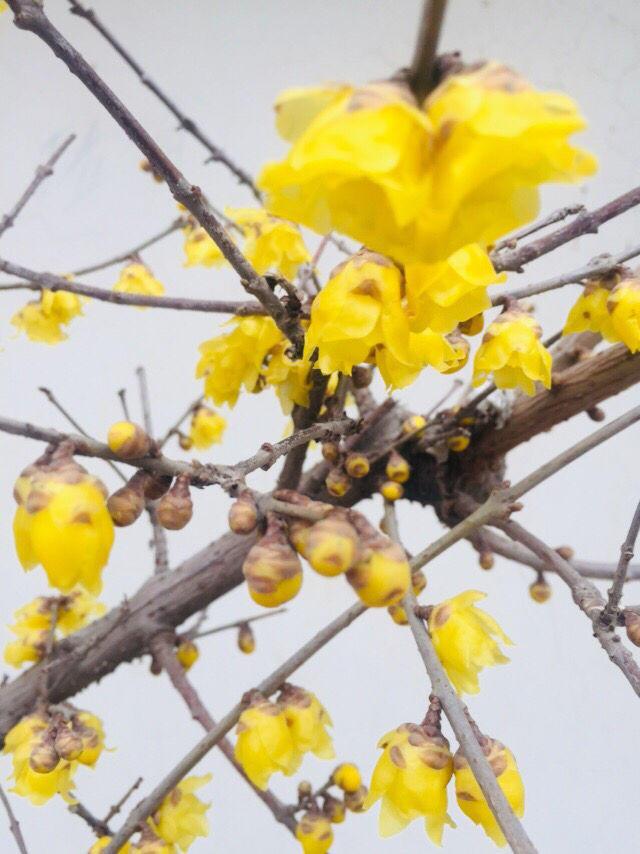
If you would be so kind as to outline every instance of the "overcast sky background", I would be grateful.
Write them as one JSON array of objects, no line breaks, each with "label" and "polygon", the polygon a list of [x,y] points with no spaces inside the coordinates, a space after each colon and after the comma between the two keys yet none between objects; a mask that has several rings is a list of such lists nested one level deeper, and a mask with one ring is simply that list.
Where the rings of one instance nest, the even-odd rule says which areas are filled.
[{"label": "overcast sky background", "polygon": [[[637,844],[638,709],[630,687],[608,661],[561,583],[552,581],[554,596],[546,606],[535,605],[526,593],[532,572],[499,559],[493,572],[483,574],[469,545],[459,544],[429,566],[428,601],[437,601],[471,587],[488,592],[486,606],[515,641],[509,665],[486,672],[470,707],[482,729],[509,745],[517,757],[527,790],[526,826],[540,852],[636,852]],[[339,79],[360,82],[387,75],[410,58],[420,3],[415,0],[373,3],[360,0],[219,2],[215,0],[94,0],[93,6],[150,73],[213,138],[251,172],[285,151],[273,129],[271,102],[286,87]],[[93,98],[35,37],[15,30],[7,13],[0,18],[0,79],[4,100],[0,138],[0,211],[7,211],[30,180],[33,170],[70,131],[79,137],[2,243],[0,256],[36,269],[65,272],[123,251],[167,225],[177,215],[171,196],[137,169],[140,155]],[[467,59],[498,58],[512,65],[540,87],[563,89],[578,100],[591,125],[580,141],[600,156],[601,172],[585,186],[544,190],[545,211],[576,200],[597,206],[638,183],[640,8],[635,0],[590,5],[576,0],[452,0],[441,47],[462,50]],[[200,389],[193,376],[198,344],[220,330],[213,316],[114,307],[92,302],[71,326],[69,341],[52,348],[15,337],[8,320],[28,296],[8,292],[0,307],[0,411],[13,417],[64,429],[65,424],[36,388],[48,385],[91,434],[101,438],[120,413],[115,391],[126,386],[135,411],[135,366],[148,367],[155,425],[162,433]],[[305,666],[292,681],[315,691],[334,717],[337,757],[358,762],[367,778],[377,758],[376,741],[391,727],[423,718],[428,685],[408,631],[397,627],[382,613],[369,613]],[[121,669],[73,700],[102,717],[113,752],[104,754],[94,771],[80,769],[76,794],[94,813],[103,814],[139,774],[146,793],[202,735],[164,677],[152,677],[146,660]],[[615,560],[640,492],[637,426],[560,473],[528,495],[521,521],[552,545],[571,543],[583,558]],[[354,599],[345,582],[320,578],[307,570],[303,589],[285,615],[259,624],[254,656],[237,653],[233,632],[204,639],[192,676],[214,718],[222,715],[239,697]],[[48,13],[137,115],[185,173],[219,206],[251,204],[250,198],[219,165],[203,166],[204,154],[89,26],[68,13],[65,0],[46,0]],[[193,854],[296,851],[294,843],[221,756],[214,752],[197,769],[214,775],[204,794],[211,802],[211,837],[192,846]],[[14,553],[11,531],[13,479],[41,451],[38,444],[1,434],[0,547],[3,574],[0,622],[6,625],[17,607],[48,590],[42,569],[24,575]],[[82,854],[93,841],[87,827],[57,800],[38,809],[12,796],[31,854]],[[227,442],[202,458],[232,462],[281,435],[285,423],[273,394],[242,400],[230,415]],[[239,297],[232,272],[182,268],[181,235],[174,235],[143,256],[171,295]],[[637,210],[528,267],[519,285],[581,265],[600,251],[618,252],[637,241],[640,214]],[[144,521],[119,532],[105,576],[104,601],[111,606],[136,590],[151,571],[148,531]],[[338,826],[332,851],[404,854],[430,847],[420,821],[390,841],[377,838],[377,807]],[[193,523],[168,537],[174,565],[225,530],[228,500],[219,490],[198,493]],[[512,453],[508,473],[515,479],[596,428],[584,415]],[[408,549],[419,549],[442,531],[431,510],[402,504],[399,517]],[[445,831],[445,849],[456,854],[494,850],[484,835],[462,815],[453,801],[450,811],[459,829]],[[425,412],[451,381],[427,370],[414,385],[397,396],[408,406]],[[258,612],[242,587],[210,607],[210,625]],[[538,314],[548,335],[557,330],[577,291],[568,289],[540,300]],[[332,766],[310,757],[301,770],[315,785],[323,783]],[[637,388],[605,404],[609,419],[638,402]],[[272,787],[284,800],[293,801],[297,780],[275,776]],[[86,279],[109,288],[118,275],[116,267]],[[90,464],[113,489],[117,481],[104,463]],[[0,815],[1,850],[13,850]],[[376,522],[382,505],[375,499],[365,509]],[[259,472],[251,482],[266,487],[273,477]],[[627,602],[637,602],[638,586],[629,585]],[[9,760],[1,760],[0,777],[9,773]]]}]

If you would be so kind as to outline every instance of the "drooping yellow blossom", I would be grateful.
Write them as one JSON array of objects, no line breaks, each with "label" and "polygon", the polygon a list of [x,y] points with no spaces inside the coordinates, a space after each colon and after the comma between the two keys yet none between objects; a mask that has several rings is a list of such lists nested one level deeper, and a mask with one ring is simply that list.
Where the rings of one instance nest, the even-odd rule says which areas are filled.
[{"label": "drooping yellow blossom", "polygon": [[254,694],[249,707],[242,712],[236,729],[237,739],[235,749],[235,757],[251,781],[260,789],[266,789],[271,775],[275,772],[281,772],[288,776],[296,772],[302,757],[295,749],[291,733],[282,706],[272,702],[258,694]]},{"label": "drooping yellow blossom", "polygon": [[297,839],[300,843],[304,854],[326,854],[330,849],[334,836],[330,819],[318,811],[308,811],[302,815],[297,824],[295,834]]},{"label": "drooping yellow blossom", "polygon": [[378,825],[380,836],[387,837],[400,831],[417,818],[424,817],[426,831],[432,842],[440,846],[445,823],[454,826],[447,812],[447,785],[452,775],[453,763],[447,740],[439,732],[420,725],[406,723],[386,734],[377,745],[384,750],[374,769],[369,793],[365,801],[366,810],[378,800],[382,799]]},{"label": "drooping yellow blossom", "polygon": [[14,492],[19,504],[14,519],[14,535],[17,554],[24,569],[28,571],[40,563],[45,570],[50,585],[66,593],[78,584],[94,595],[99,594],[102,587],[101,573],[108,559],[114,536],[114,526],[105,504],[106,490],[98,479],[90,475],[69,456],[63,455],[47,464],[32,467],[29,476],[20,478]]},{"label": "drooping yellow blossom", "polygon": [[[108,846],[112,838],[109,836],[102,836],[95,842],[89,850],[88,854],[101,854]],[[118,854],[131,854],[132,849],[130,844],[128,841],[124,846],[120,848]]]},{"label": "drooping yellow blossom", "polygon": [[112,289],[117,292],[150,296],[162,296],[166,290],[161,282],[154,278],[149,269],[142,263],[135,262],[128,265],[122,269],[118,280]]},{"label": "drooping yellow blossom", "polygon": [[90,767],[94,766],[105,748],[105,735],[101,720],[90,712],[82,711],[72,715],[72,730],[78,734],[82,742],[82,751],[76,760],[82,764]]},{"label": "drooping yellow blossom", "polygon": [[245,240],[242,251],[259,275],[270,272],[279,273],[287,279],[292,280],[301,265],[311,260],[298,227],[294,223],[269,214],[265,209],[235,208],[227,208],[224,213],[242,230]]},{"label": "drooping yellow blossom", "polygon": [[242,567],[250,596],[258,604],[264,607],[276,607],[294,598],[300,590],[303,581],[302,564],[287,538],[286,533],[277,517],[269,515],[266,533],[249,551]]},{"label": "drooping yellow blossom", "polygon": [[183,230],[184,237],[185,267],[197,266],[212,267],[222,266],[226,260],[220,249],[203,228],[189,224]]},{"label": "drooping yellow blossom", "polygon": [[13,768],[12,774],[15,784],[11,790],[20,796],[28,798],[34,805],[42,805],[59,793],[68,804],[75,802],[70,790],[73,786],[72,775],[76,763],[72,763],[62,760],[57,760],[54,752],[51,770],[45,773],[35,771],[31,764],[32,753],[39,748],[48,730],[49,720],[45,715],[35,713],[21,719],[6,735],[3,753],[12,755]]},{"label": "drooping yellow blossom", "polygon": [[57,612],[56,629],[63,637],[75,632],[105,612],[105,606],[83,590],[74,590],[67,596],[57,598],[45,597],[38,597],[16,611],[14,615],[16,622],[9,627],[18,639],[8,643],[4,652],[5,661],[15,667],[20,667],[23,663],[38,661],[43,656],[52,626],[52,618],[55,606]]},{"label": "drooping yellow blossom", "polygon": [[45,289],[38,300],[29,302],[11,318],[11,322],[17,329],[24,332],[31,341],[50,344],[55,344],[67,339],[68,335],[63,328],[69,324],[73,318],[82,314],[82,301],[76,294],[65,291],[52,291]]},{"label": "drooping yellow blossom", "polygon": [[[482,826],[485,832],[499,847],[506,846],[506,840],[482,792],[464,755],[458,750],[454,756],[454,768],[456,795],[459,807],[473,822]],[[496,777],[498,784],[516,816],[522,818],[524,811],[525,796],[523,783],[513,753],[499,741],[485,737],[483,747],[484,752]]]},{"label": "drooping yellow blossom", "polygon": [[226,427],[226,420],[218,413],[205,406],[199,406],[193,414],[190,425],[189,434],[192,446],[199,450],[205,450],[209,448],[214,444],[220,443]]},{"label": "drooping yellow blossom", "polygon": [[206,837],[209,832],[209,826],[205,814],[210,805],[203,802],[193,793],[211,780],[211,773],[201,776],[190,776],[180,782],[163,801],[152,817],[151,824],[154,831],[166,842],[177,847],[181,851],[186,853],[197,837]]},{"label": "drooping yellow blossom", "polygon": [[478,315],[491,306],[491,301],[487,293],[487,286],[506,280],[505,274],[497,274],[487,253],[479,244],[469,244],[456,251],[445,260],[432,263],[414,263],[406,265],[405,270],[408,310],[412,331],[421,331],[428,327],[434,332],[447,333],[453,331],[458,324]]},{"label": "drooping yellow blossom", "polygon": [[307,407],[309,400],[309,390],[311,385],[309,377],[310,373],[310,364],[304,360],[293,360],[287,354],[290,345],[287,339],[282,339],[282,341],[274,347],[269,355],[268,364],[263,374],[265,383],[272,387],[278,397],[283,413],[288,416],[295,405]]},{"label": "drooping yellow blossom", "polygon": [[285,718],[293,741],[294,749],[301,754],[311,752],[320,759],[332,759],[335,755],[332,740],[325,727],[333,725],[331,719],[327,711],[314,694],[298,687],[287,684],[283,689],[279,697],[278,701],[283,708]]},{"label": "drooping yellow blossom", "polygon": [[633,354],[640,349],[640,278],[634,278],[623,280],[615,286],[609,297],[607,304],[607,309],[610,315],[612,327],[617,339],[623,342]]},{"label": "drooping yellow blossom", "polygon": [[428,625],[435,649],[451,681],[459,694],[465,693],[474,694],[479,692],[478,673],[486,667],[510,661],[501,651],[497,641],[511,646],[512,642],[494,619],[481,609],[475,607],[474,603],[486,598],[486,594],[471,590],[462,593],[435,606],[430,614]]},{"label": "drooping yellow blossom", "polygon": [[387,607],[399,601],[407,591],[411,582],[411,572],[404,550],[397,544],[378,532],[361,514],[352,512],[351,521],[361,538],[361,550],[356,563],[346,574],[346,578],[361,600],[369,607]]},{"label": "drooping yellow blossom", "polygon": [[333,228],[400,262],[439,261],[466,244],[477,242],[485,245],[536,216],[538,208],[538,185],[552,181],[576,181],[594,172],[596,164],[591,156],[568,145],[568,137],[585,126],[573,101],[558,93],[535,92],[523,79],[497,63],[489,63],[474,71],[449,76],[431,93],[422,110],[405,86],[392,82],[373,84],[357,89],[337,86],[284,93],[277,102],[278,126],[284,137],[293,143],[285,160],[265,166],[258,181],[267,194],[267,209],[325,234]]},{"label": "drooping yellow blossom", "polygon": [[618,339],[613,327],[610,314],[607,308],[607,303],[611,295],[611,290],[605,283],[598,281],[591,281],[584,288],[580,296],[572,307],[567,318],[563,331],[564,335],[588,331],[600,334],[606,340],[612,342]]},{"label": "drooping yellow blossom", "polygon": [[541,329],[535,318],[518,309],[510,309],[502,314],[490,324],[483,337],[482,343],[475,355],[473,381],[474,386],[482,385],[492,373],[496,387],[503,389],[521,388],[528,395],[535,395],[535,382],[541,382],[546,389],[551,387],[552,356],[540,341]]}]

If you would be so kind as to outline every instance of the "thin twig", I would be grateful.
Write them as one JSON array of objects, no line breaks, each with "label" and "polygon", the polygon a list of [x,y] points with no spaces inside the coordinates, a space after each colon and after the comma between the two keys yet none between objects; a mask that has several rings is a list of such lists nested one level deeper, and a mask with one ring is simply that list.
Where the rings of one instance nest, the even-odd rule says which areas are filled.
[{"label": "thin twig", "polygon": [[138,777],[137,779],[129,788],[116,804],[112,805],[109,810],[103,821],[107,823],[120,812],[125,803],[138,788],[139,788],[143,781],[143,777]]},{"label": "thin twig", "polygon": [[236,177],[238,181],[249,189],[258,203],[261,203],[261,195],[248,173],[240,167],[218,146],[211,141],[192,119],[188,118],[178,107],[148,75],[142,68],[138,62],[105,26],[92,9],[88,9],[76,0],[69,0],[71,7],[71,12],[88,21],[105,39],[114,49],[134,72],[141,82],[145,86],[156,96],[179,121],[179,129],[184,129],[202,144],[209,153],[208,161],[220,162]]},{"label": "thin twig", "polygon": [[[245,707],[239,702],[183,757],[143,801],[138,804],[104,850],[104,854],[116,854],[120,848],[132,835],[140,823],[153,813],[163,799],[189,772],[231,729],[237,722]],[[363,604],[358,603],[353,605],[315,635],[257,686],[257,690],[266,696],[273,694],[304,663],[367,610]]]},{"label": "thin twig", "polygon": [[166,432],[163,438],[157,443],[160,450],[179,429],[186,418],[194,412],[203,401],[203,396],[201,395],[192,402],[189,406],[172,425]]},{"label": "thin twig", "polygon": [[69,146],[75,140],[75,134],[70,134],[56,150],[45,164],[38,166],[33,179],[9,213],[3,216],[0,222],[0,237],[9,229],[14,225],[16,219],[22,210],[27,204],[45,179],[53,174],[53,168],[59,159]]},{"label": "thin twig", "polygon": [[0,785],[0,799],[2,802],[9,819],[9,825],[10,831],[14,837],[18,849],[21,854],[28,854],[28,850],[21,830],[20,825],[13,812],[10,802],[3,789]]},{"label": "thin twig", "polygon": [[[519,820],[515,815],[497,781],[494,773],[466,715],[464,706],[452,686],[436,653],[430,636],[422,621],[415,613],[417,601],[413,591],[409,589],[402,602],[411,630],[431,684],[433,693],[438,697],[476,780],[505,837],[516,854],[533,854],[536,850]],[[385,519],[388,532],[392,539],[401,545],[398,528],[395,507],[392,503],[385,502]]]},{"label": "thin twig", "polygon": [[639,501],[634,514],[627,535],[620,549],[620,556],[612,584],[608,591],[608,599],[601,616],[602,625],[610,626],[615,622],[624,587],[627,577],[630,562],[634,555],[634,550],[640,529],[640,503]]},{"label": "thin twig", "polygon": [[520,240],[549,226],[585,211],[585,206],[580,203],[575,203],[558,209],[536,221],[515,231],[495,244],[492,251],[498,253],[504,249],[513,249]]},{"label": "thin twig", "polygon": [[179,217],[167,227],[128,250],[101,262],[72,271],[73,276],[87,275],[108,268],[117,264],[124,263],[137,256],[143,251],[159,242],[166,237],[185,227],[186,222],[186,218]]},{"label": "thin twig", "polygon": [[131,418],[127,402],[127,392],[126,388],[121,388],[123,389],[118,390],[117,394],[120,400],[122,410],[124,416],[126,420],[131,421]]},{"label": "thin twig", "polygon": [[191,640],[195,640],[249,624],[287,612],[287,607],[282,607],[277,609],[213,627],[204,631],[197,631],[193,633],[189,631],[183,633],[182,637]]},{"label": "thin twig", "polygon": [[423,100],[433,86],[433,71],[442,25],[447,4],[446,0],[424,0],[423,10],[414,53],[409,72],[408,78],[412,91],[420,104]]},{"label": "thin twig", "polygon": [[97,837],[110,836],[112,832],[107,821],[100,819],[95,816],[79,801],[68,806],[68,811],[81,818],[91,829]]}]

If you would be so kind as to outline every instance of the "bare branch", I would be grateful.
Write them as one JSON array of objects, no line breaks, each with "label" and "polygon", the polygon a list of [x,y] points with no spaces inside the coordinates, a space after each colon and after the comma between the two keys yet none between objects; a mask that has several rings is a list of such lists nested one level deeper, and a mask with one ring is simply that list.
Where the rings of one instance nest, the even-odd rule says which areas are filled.
[{"label": "bare branch", "polygon": [[14,837],[18,849],[21,854],[28,854],[28,850],[26,846],[25,842],[19,823],[15,817],[8,798],[0,785],[0,799],[2,802],[9,819],[9,825],[10,831]]},{"label": "bare branch", "polygon": [[82,819],[91,829],[97,837],[110,836],[111,832],[108,822],[98,818],[79,801],[68,806],[68,811]]},{"label": "bare branch", "polygon": [[10,228],[14,225],[16,219],[22,210],[27,204],[45,179],[53,174],[53,168],[59,159],[69,146],[75,140],[75,134],[70,134],[56,150],[45,164],[37,167],[34,177],[20,198],[8,214],[4,215],[0,221],[0,237]]},{"label": "bare branch", "polygon": [[433,70],[442,26],[446,8],[447,0],[424,0],[423,10],[417,40],[411,65],[409,71],[408,80],[417,100],[420,104],[433,86]]},{"label": "bare branch", "polygon": [[197,631],[194,633],[190,631],[185,632],[180,636],[190,640],[194,640],[213,635],[228,630],[251,624],[286,612],[288,608],[282,607],[277,609],[265,612],[231,622],[225,623],[203,631]]},{"label": "bare branch", "polygon": [[196,398],[180,416],[167,430],[162,439],[158,443],[159,448],[162,448],[179,429],[186,418],[194,412],[202,404],[204,399],[201,394],[198,398]]},{"label": "bare branch", "polygon": [[495,244],[492,251],[497,254],[504,249],[513,249],[521,239],[546,228],[551,225],[564,220],[570,217],[585,211],[585,206],[580,203],[565,206],[515,231]]},{"label": "bare branch", "polygon": [[129,788],[116,804],[112,805],[109,810],[103,821],[107,823],[120,812],[125,803],[138,788],[139,788],[143,781],[143,777],[138,777],[137,779]]},{"label": "bare branch", "polygon": [[626,537],[620,549],[620,556],[612,584],[609,589],[607,602],[601,616],[601,621],[604,626],[611,626],[617,618],[617,613],[627,576],[630,562],[634,555],[634,550],[640,529],[640,503],[638,503]]}]

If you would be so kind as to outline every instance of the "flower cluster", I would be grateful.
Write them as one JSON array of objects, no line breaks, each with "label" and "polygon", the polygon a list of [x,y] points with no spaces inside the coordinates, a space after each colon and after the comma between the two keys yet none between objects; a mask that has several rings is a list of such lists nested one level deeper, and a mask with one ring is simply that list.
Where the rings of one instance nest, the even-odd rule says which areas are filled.
[{"label": "flower cluster", "polygon": [[18,330],[24,332],[31,341],[42,343],[53,344],[59,343],[68,337],[64,328],[70,323],[72,319],[82,314],[82,299],[75,294],[65,291],[51,291],[44,288],[38,300],[29,302],[12,317],[11,322]]},{"label": "flower cluster", "polygon": [[72,449],[62,442],[53,453],[40,459],[22,472],[15,485],[14,495],[18,505],[14,518],[13,530],[17,555],[24,569],[28,571],[40,563],[44,567],[50,585],[66,594],[79,584],[91,594],[98,595],[102,587],[101,573],[107,562],[114,537],[114,526],[106,506],[106,490],[99,479],[91,475],[72,458]]},{"label": "flower cluster", "polygon": [[58,713],[36,712],[20,720],[7,734],[4,746],[4,754],[11,754],[13,765],[12,776],[15,782],[12,791],[38,805],[44,804],[58,793],[69,803],[73,803],[73,776],[79,765],[94,767],[104,748],[104,733],[100,719],[86,711],[74,711],[68,716]]},{"label": "flower cluster", "polygon": [[14,615],[15,621],[9,628],[18,638],[6,645],[4,652],[5,661],[15,667],[20,667],[26,662],[37,662],[44,656],[49,638],[56,639],[57,633],[63,638],[80,629],[105,612],[106,607],[87,592],[79,588],[71,591],[68,595],[59,597],[38,597],[16,611]]},{"label": "flower cluster", "polygon": [[236,731],[237,736],[235,756],[249,779],[260,789],[266,789],[271,775],[278,771],[290,777],[298,768],[305,753],[310,752],[322,759],[331,759],[335,755],[331,739],[325,727],[332,725],[328,713],[315,695],[300,688],[286,684],[276,701],[272,702],[257,691],[252,692],[247,699],[247,706],[241,714]]}]

